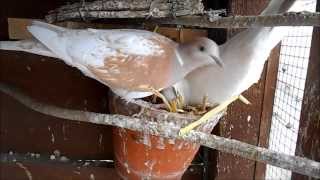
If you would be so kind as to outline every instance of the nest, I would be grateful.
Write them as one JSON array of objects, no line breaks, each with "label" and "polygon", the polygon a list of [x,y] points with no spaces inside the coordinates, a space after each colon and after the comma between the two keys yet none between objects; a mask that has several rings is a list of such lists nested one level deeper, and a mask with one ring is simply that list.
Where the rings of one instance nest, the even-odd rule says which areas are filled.
[{"label": "nest", "polygon": [[[182,128],[197,120],[202,116],[187,112],[185,113],[172,113],[160,108],[154,104],[146,100],[139,99],[137,100],[133,100],[129,102],[126,100],[110,92],[109,99],[109,108],[111,113],[124,115],[147,120],[162,123],[160,122],[170,123],[174,126]],[[220,118],[224,115],[225,111],[221,111],[208,119],[207,122],[197,127],[196,130],[209,133],[216,125],[219,121]]]}]

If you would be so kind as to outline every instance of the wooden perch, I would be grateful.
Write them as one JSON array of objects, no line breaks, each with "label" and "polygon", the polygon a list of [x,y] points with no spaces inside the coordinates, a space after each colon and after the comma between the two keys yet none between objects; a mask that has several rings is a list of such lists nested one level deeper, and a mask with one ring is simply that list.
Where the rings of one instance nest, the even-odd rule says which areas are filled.
[{"label": "wooden perch", "polygon": [[46,16],[46,20],[51,23],[73,19],[90,19],[113,18],[141,18],[156,17],[156,18],[199,14],[203,14],[203,5],[200,0],[187,0],[183,1],[175,0],[134,0],[130,1],[124,0],[101,0],[92,2],[84,3],[77,3],[70,5],[66,5],[52,11]]},{"label": "wooden perch", "polygon": [[88,167],[113,167],[114,165],[114,161],[112,160],[96,160],[76,159],[70,159],[67,157],[62,155],[54,154],[54,153],[50,155],[46,154],[33,153],[29,153],[21,154],[10,151],[9,153],[0,153],[0,163],[14,163],[18,162],[29,163],[37,163],[41,164],[45,163],[50,164],[64,164],[76,166],[81,167],[83,166]]},{"label": "wooden perch", "polygon": [[289,13],[273,15],[259,16],[236,16],[224,17],[220,18],[207,16],[199,17],[193,17],[195,16],[187,17],[182,17],[170,19],[152,19],[152,23],[163,24],[179,25],[187,27],[214,28],[244,28],[263,27],[286,26],[320,26],[320,13],[312,13],[304,12],[302,13]]},{"label": "wooden perch", "polygon": [[238,16],[220,17],[221,14],[225,14],[225,10],[214,10],[206,12],[203,10],[203,6],[200,0],[188,0],[184,1],[174,0],[134,0],[129,2],[125,0],[115,1],[117,0],[101,0],[88,3],[78,3],[63,6],[49,13],[45,18],[50,23],[72,20],[86,20],[99,19],[122,18],[137,18],[144,22],[175,25],[190,27],[211,28],[240,28],[263,27],[286,26],[320,26],[320,13],[300,12],[295,13],[291,12],[289,13],[261,16]]},{"label": "wooden perch", "polygon": [[302,174],[318,178],[320,178],[320,163],[315,161],[300,157],[288,155],[252,145],[235,140],[195,131],[191,131],[188,135],[181,137],[178,135],[180,127],[166,121],[160,122],[153,122],[142,119],[120,115],[112,115],[66,109],[37,102],[30,98],[24,95],[16,89],[0,83],[0,90],[5,93],[13,97],[21,103],[34,110],[44,114],[70,120],[94,123],[96,124],[117,126],[123,128],[125,128],[136,131],[142,131],[154,135],[161,136],[167,138],[176,138],[200,144],[204,146],[240,156],[249,159],[266,163]]}]

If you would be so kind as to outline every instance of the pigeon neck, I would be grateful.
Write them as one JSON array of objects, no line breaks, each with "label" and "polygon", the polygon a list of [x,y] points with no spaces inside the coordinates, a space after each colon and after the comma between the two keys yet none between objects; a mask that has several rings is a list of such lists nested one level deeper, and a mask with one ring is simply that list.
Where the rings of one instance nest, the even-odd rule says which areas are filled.
[{"label": "pigeon neck", "polygon": [[178,73],[182,75],[183,77],[192,71],[200,67],[205,65],[205,63],[204,61],[200,61],[197,59],[192,58],[192,56],[190,52],[191,51],[187,49],[189,48],[185,48],[180,45],[175,51],[175,56],[177,60],[178,61],[175,61],[177,69],[179,69]]}]

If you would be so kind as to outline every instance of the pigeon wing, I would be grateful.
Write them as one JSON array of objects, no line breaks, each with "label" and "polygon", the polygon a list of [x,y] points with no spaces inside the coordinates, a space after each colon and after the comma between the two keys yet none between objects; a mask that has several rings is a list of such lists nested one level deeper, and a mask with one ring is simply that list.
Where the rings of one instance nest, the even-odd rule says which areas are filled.
[{"label": "pigeon wing", "polygon": [[118,30],[98,30],[94,29],[76,30],[72,30],[41,22],[35,21],[28,29],[32,34],[36,38],[61,59],[65,61],[66,63],[79,69],[86,75],[95,79],[109,86],[114,89],[120,88],[130,90],[145,91],[147,87],[152,87],[156,89],[160,89],[171,85],[172,81],[170,75],[172,71],[172,64],[174,60],[174,52],[177,44],[163,36],[148,31],[120,29]]}]

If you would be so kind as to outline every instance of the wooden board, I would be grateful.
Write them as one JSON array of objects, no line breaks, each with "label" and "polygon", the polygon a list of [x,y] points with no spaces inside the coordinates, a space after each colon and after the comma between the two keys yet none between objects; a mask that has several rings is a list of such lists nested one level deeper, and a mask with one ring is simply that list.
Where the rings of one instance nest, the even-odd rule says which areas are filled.
[{"label": "wooden board", "polygon": [[[310,56],[307,75],[303,100],[301,113],[299,130],[297,143],[296,150],[296,155],[304,157],[315,160],[319,162],[320,160],[320,50],[320,28],[314,28],[311,47]],[[295,180],[305,180],[316,179],[294,173],[292,179]],[[320,1],[318,1],[318,12],[320,9]]]},{"label": "wooden board", "polygon": [[[194,37],[207,36],[207,31],[205,30],[180,28],[182,29],[177,28],[163,27],[157,27],[157,31],[156,32],[172,39],[179,42],[187,42],[193,39]],[[27,26],[31,25],[32,21],[37,19],[15,18],[8,18],[8,26],[9,38],[12,39],[27,39],[32,38],[32,34],[28,32],[27,27]],[[66,21],[66,22],[57,23],[56,25],[69,28],[76,29],[94,28],[101,29],[127,28],[130,28],[130,26],[124,26],[121,24],[116,25],[116,24],[93,23],[77,22]],[[145,29],[152,31],[156,28],[153,26],[145,26]]]},{"label": "wooden board", "polygon": [[[266,76],[264,93],[263,102],[262,112],[261,117],[259,130],[258,141],[258,146],[268,148],[269,136],[271,125],[273,110],[274,99],[276,87],[278,70],[280,53],[280,43],[272,52],[268,61],[267,66],[267,72]],[[255,173],[255,179],[265,179],[266,164],[258,162],[256,162]]]},{"label": "wooden board", "polygon": [[[264,101],[263,102],[264,97],[267,69],[268,65],[266,63],[264,70],[258,83],[253,86],[242,94],[247,97],[252,104],[248,106],[244,105],[240,102],[236,102],[229,106],[227,114],[220,122],[220,135],[226,137],[239,140],[250,144],[257,145],[259,144],[260,128],[263,107]],[[217,152],[217,172],[215,179],[221,180],[230,179],[254,179],[255,173],[256,162],[236,156],[220,152]],[[266,6],[269,0],[229,0],[230,14],[235,15],[255,15],[261,12]],[[236,29],[231,29],[228,33],[228,38],[233,36],[240,30]]]},{"label": "wooden board", "polygon": [[8,18],[8,30],[10,39],[27,39],[32,38],[32,36],[27,30],[27,26],[31,25],[32,19],[14,18]]}]

